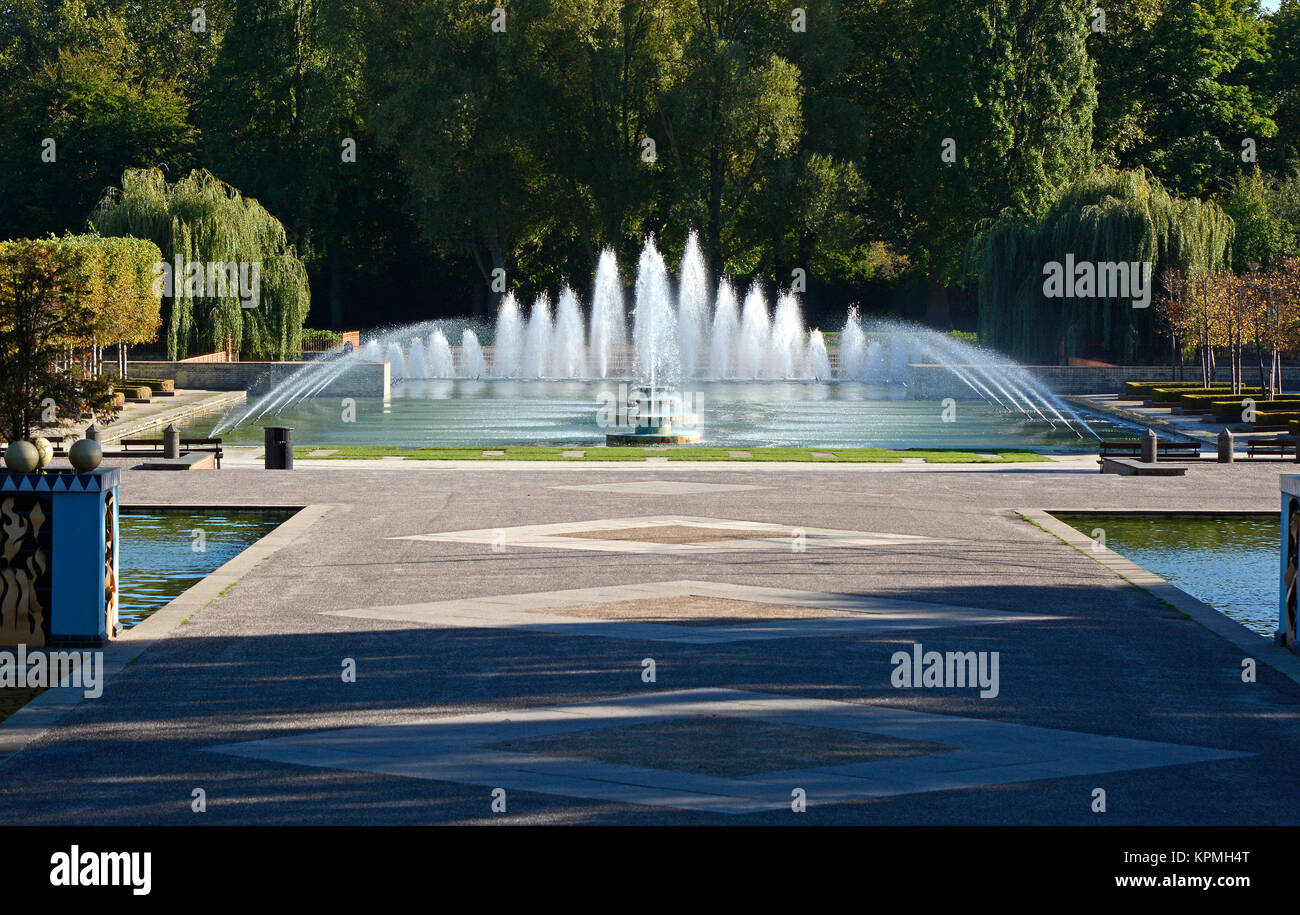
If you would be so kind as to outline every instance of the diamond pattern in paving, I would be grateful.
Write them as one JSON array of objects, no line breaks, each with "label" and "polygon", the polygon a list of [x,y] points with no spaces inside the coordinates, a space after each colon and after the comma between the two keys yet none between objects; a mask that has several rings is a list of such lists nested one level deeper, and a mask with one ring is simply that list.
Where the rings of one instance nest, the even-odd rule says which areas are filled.
[{"label": "diamond pattern in paving", "polygon": [[[326,611],[329,615],[416,623],[447,628],[510,628],[570,636],[586,636],[702,644],[786,638],[861,634],[906,633],[944,627],[1057,620],[1060,616],[913,601],[871,595],[826,593],[701,581],[683,580],[518,594],[401,605]],[[766,605],[770,610],[756,610],[752,604]]]},{"label": "diamond pattern in paving", "polygon": [[757,522],[683,516],[650,516],[617,518],[588,521],[407,535],[391,539],[495,545],[522,547],[640,553],[706,553],[763,550],[807,551],[823,547],[864,548],[896,545],[924,545],[949,543],[954,541],[907,534],[826,529]]},{"label": "diamond pattern in paving", "polygon": [[[1251,755],[1210,748],[1122,738],[860,704],[724,689],[697,689],[632,696],[549,708],[522,708],[422,721],[311,733],[211,747],[213,751],[254,759],[597,800],[729,814],[789,809],[793,791],[803,789],[808,806],[1229,759]],[[814,742],[802,756],[790,753],[805,729],[839,731],[836,740]],[[754,726],[738,730],[736,720]]]}]

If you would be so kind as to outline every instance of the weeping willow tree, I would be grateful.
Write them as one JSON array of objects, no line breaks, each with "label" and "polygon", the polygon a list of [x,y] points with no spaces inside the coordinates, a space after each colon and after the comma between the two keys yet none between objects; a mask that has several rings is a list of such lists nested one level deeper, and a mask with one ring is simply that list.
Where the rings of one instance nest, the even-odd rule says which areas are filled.
[{"label": "weeping willow tree", "polygon": [[90,216],[93,230],[105,236],[129,236],[151,240],[161,249],[168,274],[164,300],[163,337],[169,359],[230,348],[244,358],[294,359],[300,355],[303,324],[309,307],[309,292],[305,268],[287,239],[283,225],[260,204],[209,173],[198,169],[170,185],[158,169],[128,169],[123,175],[121,189],[109,189]]},{"label": "weeping willow tree", "polygon": [[1096,356],[1114,362],[1142,361],[1155,355],[1158,327],[1151,307],[1135,307],[1132,287],[1117,295],[1117,285],[1078,295],[1049,295],[1045,289],[1045,273],[1052,265],[1085,264],[1150,264],[1145,280],[1151,293],[1161,272],[1172,267],[1188,277],[1221,269],[1228,260],[1234,223],[1217,204],[1172,197],[1159,183],[1142,172],[1100,170],[1074,182],[1035,220],[1008,213],[982,224],[967,248],[966,266],[977,282],[980,340],[1022,360],[1056,363],[1072,355]]}]

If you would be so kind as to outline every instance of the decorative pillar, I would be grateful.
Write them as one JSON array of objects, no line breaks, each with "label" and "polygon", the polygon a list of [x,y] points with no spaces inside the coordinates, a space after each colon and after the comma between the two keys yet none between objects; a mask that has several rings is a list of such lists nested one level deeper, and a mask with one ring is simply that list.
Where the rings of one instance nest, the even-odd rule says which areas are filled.
[{"label": "decorative pillar", "polygon": [[8,472],[0,473],[0,644],[37,646],[62,645],[99,645],[118,633],[118,491],[121,469],[114,467],[87,471],[57,470],[24,474]]}]

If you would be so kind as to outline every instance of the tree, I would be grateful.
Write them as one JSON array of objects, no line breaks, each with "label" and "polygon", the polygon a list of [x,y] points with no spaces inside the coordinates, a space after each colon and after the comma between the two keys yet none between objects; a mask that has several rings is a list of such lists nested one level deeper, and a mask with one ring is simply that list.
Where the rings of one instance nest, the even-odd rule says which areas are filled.
[{"label": "tree", "polygon": [[[302,329],[310,301],[305,269],[286,237],[283,225],[259,204],[209,173],[197,171],[169,185],[159,170],[129,170],[122,175],[122,187],[108,190],[91,216],[92,227],[101,234],[151,239],[162,252],[162,264],[172,270],[171,289],[165,297],[164,339],[169,358],[224,349],[229,342],[235,352],[251,358],[290,359],[300,355]],[[228,278],[214,283],[213,265],[237,271],[239,288],[233,288]]]},{"label": "tree", "polygon": [[1260,19],[1258,0],[1169,0],[1141,44],[1136,75],[1142,89],[1145,136],[1119,158],[1125,167],[1143,166],[1150,169],[1173,193],[1201,196],[1223,186],[1239,162],[1244,138],[1259,142],[1274,135],[1277,128],[1271,117],[1274,107],[1266,89],[1266,28]]},{"label": "tree", "polygon": [[1160,272],[1158,288],[1154,303],[1156,316],[1167,332],[1170,340],[1170,357],[1171,379],[1181,379],[1183,361],[1180,343],[1188,311],[1189,286],[1181,270],[1175,267],[1167,267]]},{"label": "tree", "polygon": [[34,58],[28,67],[6,67],[14,81],[0,96],[0,163],[0,198],[8,203],[0,212],[0,236],[81,230],[85,217],[110,179],[125,168],[146,165],[175,169],[191,163],[197,137],[188,120],[187,101],[179,89],[167,80],[144,75],[121,20],[93,18],[88,26],[90,37],[43,51],[38,44],[21,56]]},{"label": "tree", "polygon": [[1232,268],[1239,273],[1245,271],[1249,263],[1253,262],[1267,267],[1283,256],[1296,253],[1297,238],[1294,227],[1288,223],[1281,211],[1281,202],[1276,182],[1268,178],[1257,168],[1237,175],[1224,202],[1224,208],[1234,221],[1236,228],[1233,247]]},{"label": "tree", "polygon": [[113,414],[111,379],[98,377],[66,357],[70,348],[91,346],[100,334],[116,334],[100,341],[111,343],[139,334],[157,315],[158,300],[150,294],[151,281],[142,265],[156,261],[159,251],[149,242],[80,238],[0,241],[0,432],[10,441],[28,439],[39,425],[51,425],[55,417],[75,417],[88,412],[102,417]]},{"label": "tree", "polygon": [[370,41],[366,75],[373,127],[381,146],[394,154],[406,179],[411,205],[424,235],[437,250],[450,255],[463,253],[473,258],[485,286],[502,270],[514,280],[516,269],[527,272],[529,256],[541,248],[554,225],[563,223],[569,197],[554,170],[544,166],[551,152],[548,123],[561,120],[567,113],[547,105],[548,87],[536,78],[539,58],[548,51],[535,40],[534,28],[550,6],[537,0],[512,4],[498,31],[494,29],[493,10],[470,0],[408,0],[374,6],[366,28]]},{"label": "tree", "polygon": [[1002,0],[992,3],[954,4],[945,0],[915,0],[923,51],[919,75],[919,114],[907,184],[908,206],[918,222],[913,254],[932,282],[930,321],[947,322],[946,293],[937,287],[961,280],[963,251],[977,224],[1005,210],[1022,218],[1037,218],[1065,185],[1085,173],[1091,162],[1092,115],[1096,102],[1095,78],[1086,48],[1086,11],[1093,5],[1083,0]]},{"label": "tree", "polygon": [[1093,137],[1098,164],[1110,168],[1133,167],[1141,162],[1134,154],[1135,147],[1147,140],[1152,103],[1142,69],[1148,49],[1150,31],[1167,5],[1168,0],[1129,0],[1123,4],[1100,4],[1088,14],[1089,31],[1088,48],[1096,66],[1098,102],[1094,117]]},{"label": "tree", "polygon": [[1114,361],[1132,361],[1153,350],[1155,327],[1147,309],[1134,308],[1132,298],[1121,295],[1048,296],[1044,289],[1045,268],[1068,261],[1093,264],[1136,263],[1153,279],[1170,266],[1190,276],[1225,268],[1233,235],[1233,222],[1216,204],[1173,197],[1145,173],[1101,171],[1077,181],[1064,191],[1039,219],[1025,219],[1009,213],[983,224],[968,246],[968,270],[976,277],[981,340],[1018,358],[1057,361],[1070,354],[1092,354]]}]

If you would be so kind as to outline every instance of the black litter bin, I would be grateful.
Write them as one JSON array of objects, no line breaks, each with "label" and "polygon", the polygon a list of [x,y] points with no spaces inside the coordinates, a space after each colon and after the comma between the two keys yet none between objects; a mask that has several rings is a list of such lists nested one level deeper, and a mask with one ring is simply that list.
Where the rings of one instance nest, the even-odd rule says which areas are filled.
[{"label": "black litter bin", "polygon": [[293,456],[292,427],[280,426],[266,426],[264,430],[264,462],[265,469],[293,469]]}]

